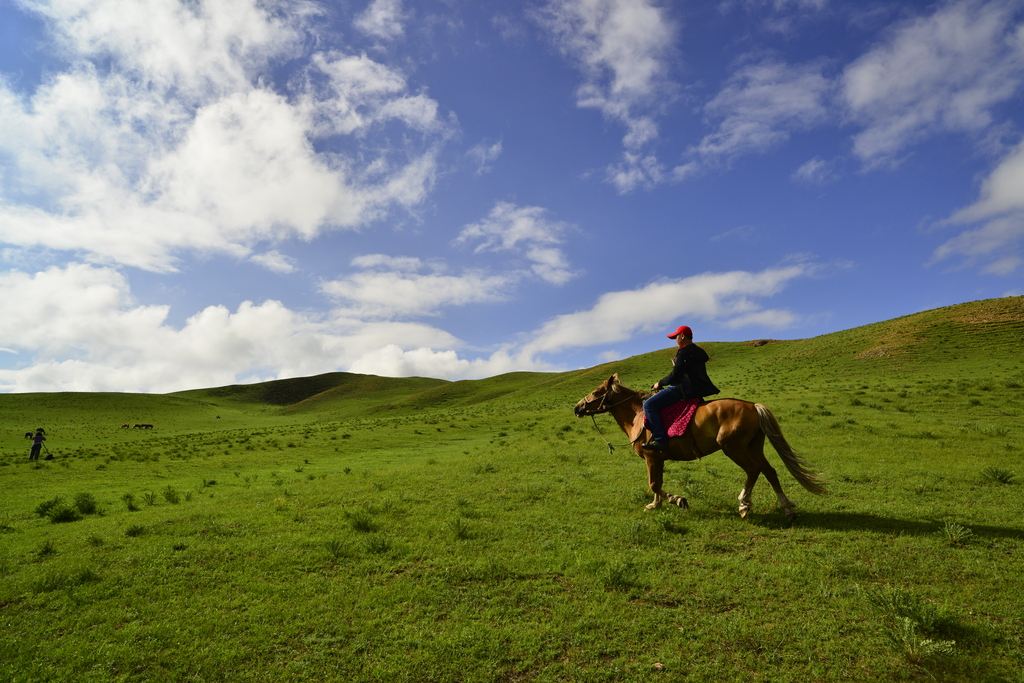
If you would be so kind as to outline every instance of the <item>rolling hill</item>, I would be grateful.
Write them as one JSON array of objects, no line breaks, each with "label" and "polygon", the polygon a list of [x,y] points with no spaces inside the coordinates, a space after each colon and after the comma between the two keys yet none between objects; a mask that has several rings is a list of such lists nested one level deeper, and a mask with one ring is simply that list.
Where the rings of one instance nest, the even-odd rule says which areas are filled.
[{"label": "rolling hill", "polygon": [[[667,348],[586,369],[557,373],[515,373],[474,381],[374,377],[341,373],[165,394],[69,393],[0,395],[0,616],[0,680],[650,680],[1017,680],[1024,647],[1020,594],[1024,532],[1018,505],[1024,468],[1024,297],[1011,297],[942,308],[808,339],[701,343],[713,357],[708,370],[724,394],[768,403],[793,446],[831,482],[829,496],[811,496],[799,488],[767,450],[800,514],[788,525],[764,482],[754,489],[754,515],[741,522],[735,507],[744,474],[721,454],[668,466],[666,489],[686,495],[692,507],[646,512],[646,472],[610,419],[577,420],[572,404],[614,371],[630,386],[643,388],[665,373],[673,350]],[[28,462],[23,431],[46,426],[53,461]],[[134,422],[153,423],[154,430],[120,429]]]}]

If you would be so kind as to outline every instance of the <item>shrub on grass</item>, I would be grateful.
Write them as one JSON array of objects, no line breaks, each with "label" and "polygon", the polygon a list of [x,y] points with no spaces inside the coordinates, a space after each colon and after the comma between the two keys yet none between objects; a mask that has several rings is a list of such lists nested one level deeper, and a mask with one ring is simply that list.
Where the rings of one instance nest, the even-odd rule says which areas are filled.
[{"label": "shrub on grass", "polygon": [[125,503],[128,511],[139,511],[140,509],[136,503],[133,494],[127,493],[122,496],[122,499]]},{"label": "shrub on grass", "polygon": [[125,531],[125,535],[129,537],[137,537],[145,534],[146,530],[144,526],[140,525],[130,525]]},{"label": "shrub on grass", "polygon": [[165,500],[169,503],[174,504],[178,504],[180,501],[180,496],[178,492],[172,487],[169,485],[163,490],[162,494]]},{"label": "shrub on grass", "polygon": [[97,501],[93,495],[89,493],[78,493],[75,498],[75,506],[82,515],[96,514],[98,511]]},{"label": "shrub on grass", "polygon": [[57,496],[41,503],[35,508],[35,513],[41,517],[49,517],[52,510],[63,505],[63,500],[61,496]]},{"label": "shrub on grass", "polygon": [[996,483],[1003,484],[1011,484],[1015,478],[1014,472],[997,467],[991,466],[986,468],[982,472],[982,477],[986,480]]},{"label": "shrub on grass", "polygon": [[64,523],[77,521],[82,519],[82,516],[77,509],[62,503],[61,505],[50,509],[48,516],[52,523]]},{"label": "shrub on grass", "polygon": [[52,540],[46,540],[36,552],[36,556],[41,559],[47,557],[54,556],[57,552],[56,547]]}]

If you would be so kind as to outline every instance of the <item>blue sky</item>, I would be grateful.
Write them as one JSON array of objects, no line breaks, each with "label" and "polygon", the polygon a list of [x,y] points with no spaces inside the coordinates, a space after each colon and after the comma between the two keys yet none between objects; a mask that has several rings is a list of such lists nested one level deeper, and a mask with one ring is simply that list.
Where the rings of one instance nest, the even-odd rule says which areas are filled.
[{"label": "blue sky", "polygon": [[943,2],[839,2],[835,0],[736,0],[716,3],[648,0],[526,0],[522,3],[390,0],[13,0],[0,9],[0,391],[166,391],[341,371],[465,379],[512,371],[573,369],[668,346],[666,331],[690,324],[698,341],[809,337],[948,304],[1024,293],[1024,3],[1014,0]]}]

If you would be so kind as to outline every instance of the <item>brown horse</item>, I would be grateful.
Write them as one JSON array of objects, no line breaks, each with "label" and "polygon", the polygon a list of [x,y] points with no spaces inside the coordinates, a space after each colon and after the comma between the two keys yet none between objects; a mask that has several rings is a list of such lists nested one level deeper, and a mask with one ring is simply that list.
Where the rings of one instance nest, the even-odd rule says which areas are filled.
[{"label": "brown horse", "polygon": [[746,473],[746,481],[739,495],[739,514],[745,519],[751,511],[751,493],[759,475],[763,473],[776,494],[780,508],[791,519],[795,514],[794,504],[784,495],[777,473],[764,456],[764,441],[768,438],[790,472],[802,486],[812,493],[821,494],[825,492],[825,484],[819,476],[808,468],[786,441],[776,419],[766,406],[737,399],[719,399],[700,404],[685,435],[670,439],[667,451],[642,448],[641,444],[650,439],[650,432],[644,425],[643,400],[647,395],[622,385],[615,373],[575,405],[575,415],[579,417],[607,412],[611,414],[630,440],[635,453],[646,461],[649,483],[654,499],[646,508],[657,509],[664,500],[684,508],[688,507],[687,499],[662,490],[665,460],[690,461],[721,450]]}]

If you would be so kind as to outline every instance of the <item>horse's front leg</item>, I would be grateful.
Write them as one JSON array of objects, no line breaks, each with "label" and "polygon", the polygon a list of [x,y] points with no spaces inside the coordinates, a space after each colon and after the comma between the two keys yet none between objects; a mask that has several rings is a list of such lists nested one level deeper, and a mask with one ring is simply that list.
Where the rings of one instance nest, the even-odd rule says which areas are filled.
[{"label": "horse's front leg", "polygon": [[662,458],[648,454],[645,458],[648,475],[649,487],[654,496],[654,500],[645,506],[645,509],[652,510],[659,508],[665,498],[664,492],[662,490],[664,467],[664,461]]},{"label": "horse's front leg", "polygon": [[654,500],[645,506],[645,509],[650,510],[658,509],[664,501],[677,505],[682,508],[688,508],[688,503],[684,497],[671,494],[663,490],[664,464],[664,458],[659,457],[652,455],[646,455],[645,461],[647,465],[649,484],[650,489],[654,496]]}]

